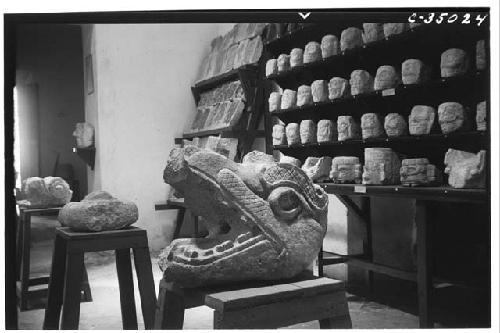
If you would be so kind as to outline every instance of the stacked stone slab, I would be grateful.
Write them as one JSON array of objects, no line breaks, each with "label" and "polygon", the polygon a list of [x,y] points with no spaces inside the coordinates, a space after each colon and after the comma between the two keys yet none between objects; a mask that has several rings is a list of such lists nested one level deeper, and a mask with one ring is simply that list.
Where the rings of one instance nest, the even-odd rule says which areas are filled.
[{"label": "stacked stone slab", "polygon": [[202,63],[199,73],[197,82],[203,80],[216,76],[245,65],[257,63],[261,56],[263,49],[263,45],[261,36],[265,27],[265,23],[241,23],[236,25],[226,35],[215,38],[212,42],[209,54]]}]

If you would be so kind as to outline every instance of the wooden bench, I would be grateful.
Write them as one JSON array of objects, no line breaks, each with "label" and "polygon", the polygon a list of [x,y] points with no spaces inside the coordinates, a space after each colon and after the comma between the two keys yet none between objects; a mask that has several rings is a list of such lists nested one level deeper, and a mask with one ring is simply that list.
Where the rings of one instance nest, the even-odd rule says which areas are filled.
[{"label": "wooden bench", "polygon": [[212,287],[189,288],[179,288],[173,283],[161,279],[155,325],[155,329],[182,329],[184,321],[184,313],[185,309],[202,305],[206,305],[214,309],[214,329],[272,329],[310,321],[318,320],[321,329],[340,328],[352,328],[347,303],[344,282],[327,278],[314,276],[308,271],[293,279],[277,282],[263,281],[249,282]]}]

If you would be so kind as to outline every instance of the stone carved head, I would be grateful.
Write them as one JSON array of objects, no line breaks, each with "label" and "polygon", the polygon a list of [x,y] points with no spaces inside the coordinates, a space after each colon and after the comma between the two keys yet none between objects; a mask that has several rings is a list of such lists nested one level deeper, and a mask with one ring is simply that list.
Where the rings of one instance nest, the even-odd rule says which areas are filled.
[{"label": "stone carved head", "polygon": [[340,53],[340,46],[338,38],[334,35],[326,35],[322,38],[321,43],[321,48],[322,58],[325,59],[332,56],[337,55]]},{"label": "stone carved head", "polygon": [[428,67],[419,59],[406,59],[402,64],[402,80],[403,84],[419,84],[427,81],[430,75]]},{"label": "stone carved head", "polygon": [[400,84],[401,80],[399,74],[393,66],[383,65],[385,66],[380,66],[377,70],[375,79],[374,84],[374,90],[381,90],[385,89],[394,88]]},{"label": "stone carved head", "polygon": [[286,125],[286,135],[287,141],[289,146],[297,145],[301,143],[300,132],[299,124],[297,123],[290,123]]},{"label": "stone carved head", "polygon": [[443,78],[456,76],[463,75],[467,73],[469,69],[469,59],[467,54],[464,50],[456,48],[451,48],[442,53],[441,58],[441,65],[440,63],[441,71],[441,76]]},{"label": "stone carved head", "polygon": [[269,101],[269,111],[272,112],[278,111],[280,109],[281,101],[281,94],[278,92],[271,92],[269,98],[268,103]]},{"label": "stone carved head", "polygon": [[273,145],[285,145],[287,142],[286,137],[285,126],[280,124],[277,124],[273,126],[272,136],[273,140]]},{"label": "stone carved head", "polygon": [[76,138],[77,146],[79,148],[86,148],[92,146],[94,143],[94,133],[95,131],[93,126],[89,123],[84,122],[82,123],[77,123],[74,130],[72,135]]},{"label": "stone carved head", "polygon": [[405,31],[409,29],[409,24],[407,23],[384,23],[383,28],[384,32],[384,36],[387,38],[394,35],[403,33]]},{"label": "stone carved head", "polygon": [[446,152],[444,161],[445,167],[444,171],[448,176],[448,184],[455,188],[480,188],[485,186],[485,176],[486,150],[481,150],[476,154],[464,151],[456,150],[451,148]]},{"label": "stone carved head", "polygon": [[399,174],[401,163],[396,153],[389,148],[365,148],[365,164],[363,170],[362,183],[365,184],[382,185],[397,184],[399,181]]},{"label": "stone carved head", "polygon": [[373,91],[373,78],[370,73],[364,70],[354,70],[351,74],[350,81],[351,91],[351,95],[355,96],[355,95],[367,93]]},{"label": "stone carved head", "polygon": [[358,28],[354,27],[350,27],[342,31],[341,36],[341,51],[343,52],[347,50],[352,49],[359,47],[361,47],[363,44],[362,30]]},{"label": "stone carved head", "polygon": [[468,123],[467,114],[465,108],[461,104],[454,102],[446,102],[439,105],[438,110],[438,119],[441,129],[442,133],[445,134],[460,130],[468,129]]},{"label": "stone carved head", "polygon": [[278,72],[282,72],[286,71],[290,69],[290,56],[286,54],[280,54],[277,60],[277,64]]},{"label": "stone carved head", "polygon": [[323,119],[318,121],[317,128],[317,142],[322,143],[335,141],[337,138],[337,124],[331,120],[325,119]]},{"label": "stone carved head", "polygon": [[390,113],[385,117],[384,124],[384,128],[387,135],[387,136],[392,137],[402,136],[406,134],[408,125],[404,117],[399,114],[395,113]]},{"label": "stone carved head", "polygon": [[323,80],[316,80],[312,82],[311,87],[312,96],[313,102],[317,103],[318,102],[323,102],[328,100],[328,86],[327,81]]},{"label": "stone carved head", "polygon": [[312,94],[311,87],[306,85],[302,85],[298,88],[297,95],[297,106],[301,107],[310,104],[312,104]]},{"label": "stone carved head", "polygon": [[328,85],[329,97],[330,101],[338,98],[346,97],[350,95],[350,88],[349,81],[343,78],[339,77],[333,77],[330,81]]},{"label": "stone carved head", "polygon": [[281,109],[283,110],[291,108],[296,106],[297,94],[297,92],[293,90],[287,89],[285,89],[281,98]]},{"label": "stone carved head", "polygon": [[290,53],[290,64],[292,68],[294,67],[303,65],[303,50],[299,48],[293,48]]},{"label": "stone carved head", "polygon": [[190,238],[176,239],[160,253],[159,265],[166,281],[174,281],[182,287],[193,287],[251,280],[274,280],[290,278],[308,268],[316,257],[326,232],[328,196],[318,185],[313,184],[303,171],[292,164],[271,162],[269,158],[258,159],[258,155],[251,159],[243,159],[243,164],[236,163],[217,153],[189,146],[172,150],[163,175],[164,180],[183,195],[187,207],[195,214],[202,217],[208,231],[208,236],[204,238]]},{"label": "stone carved head", "polygon": [[479,131],[486,131],[487,126],[486,117],[486,101],[482,101],[477,104],[476,111],[476,118],[475,116],[476,122],[476,129]]},{"label": "stone carved head", "polygon": [[435,165],[429,163],[429,160],[426,158],[415,158],[411,159],[403,159],[400,171],[400,180],[403,186],[417,186],[440,185],[442,182],[442,175],[439,169],[436,168]]},{"label": "stone carved head", "polygon": [[338,141],[344,141],[350,139],[354,139],[359,137],[359,125],[357,124],[352,116],[339,116],[337,119]]},{"label": "stone carved head", "polygon": [[316,123],[312,120],[302,120],[300,124],[300,132],[301,142],[302,144],[315,143],[316,141]]},{"label": "stone carved head", "polygon": [[409,118],[409,133],[412,135],[425,135],[430,133],[434,123],[435,119],[436,112],[434,108],[430,106],[421,105],[417,105],[412,108]]},{"label": "stone carved head", "polygon": [[269,59],[266,63],[266,77],[269,77],[270,75],[274,75],[278,73],[278,68],[277,59]]},{"label": "stone carved head", "polygon": [[377,138],[383,136],[384,132],[380,117],[377,113],[366,113],[362,115],[361,120],[362,138],[364,139],[373,138]]},{"label": "stone carved head", "polygon": [[384,35],[383,24],[381,23],[363,23],[363,42],[366,44],[377,41],[383,39],[384,39]]},{"label": "stone carved head", "polygon": [[354,183],[358,184],[361,183],[362,173],[362,165],[361,165],[358,157],[350,156],[338,156],[333,158],[332,165],[330,173],[330,177],[334,183]]},{"label": "stone carved head", "polygon": [[306,63],[310,63],[321,60],[322,59],[322,55],[321,46],[318,42],[312,41],[308,43],[307,43],[304,50],[303,62],[306,64]]}]

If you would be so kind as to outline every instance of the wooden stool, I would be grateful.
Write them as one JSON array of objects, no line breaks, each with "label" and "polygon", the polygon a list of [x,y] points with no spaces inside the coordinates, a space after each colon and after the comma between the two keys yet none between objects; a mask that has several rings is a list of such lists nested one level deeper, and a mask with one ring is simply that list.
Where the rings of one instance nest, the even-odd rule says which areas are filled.
[{"label": "wooden stool", "polygon": [[156,303],[154,284],[146,231],[136,227],[128,227],[127,229],[98,232],[75,232],[68,228],[57,228],[47,304],[44,321],[43,329],[58,329],[60,313],[62,308],[62,329],[78,329],[80,312],[78,294],[82,281],[84,253],[111,250],[115,250],[120,296],[123,329],[138,329],[134,295],[134,289],[130,253],[130,249],[133,249],[135,266],[141,300],[141,306],[146,330],[153,328]]},{"label": "wooden stool", "polygon": [[279,282],[249,282],[215,287],[189,288],[177,288],[174,283],[169,283],[161,280],[155,324],[155,329],[182,329],[185,309],[199,306],[204,304],[214,309],[214,329],[271,329],[319,319],[321,329],[338,328],[352,328],[343,282],[326,278],[315,277],[309,272],[305,272],[296,278]]},{"label": "wooden stool", "polygon": [[[49,283],[49,277],[45,276],[34,278],[30,278],[30,262],[31,230],[31,216],[57,216],[62,207],[40,208],[27,208],[19,206],[19,217],[17,223],[16,260],[16,264],[17,286],[16,290],[19,301],[20,311],[29,310],[29,300],[37,298],[44,298],[47,294],[47,288],[41,288],[34,290],[29,290],[30,287],[41,285]],[[84,273],[84,280],[82,284],[82,295],[81,300],[87,302],[92,301],[91,291],[88,283],[87,272],[84,266],[83,275]]]}]

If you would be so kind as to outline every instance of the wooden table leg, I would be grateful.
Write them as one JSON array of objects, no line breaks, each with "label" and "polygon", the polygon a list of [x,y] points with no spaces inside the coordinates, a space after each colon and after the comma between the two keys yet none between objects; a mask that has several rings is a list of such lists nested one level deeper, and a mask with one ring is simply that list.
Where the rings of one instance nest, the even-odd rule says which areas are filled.
[{"label": "wooden table leg", "polygon": [[116,264],[120,293],[120,302],[122,318],[123,329],[131,329],[138,330],[136,309],[134,295],[134,288],[130,253],[130,249],[126,249],[121,249],[115,250],[116,258]]},{"label": "wooden table leg", "polygon": [[43,325],[43,329],[59,329],[59,320],[63,298],[64,282],[66,262],[66,244],[64,239],[63,239],[57,235],[54,242],[54,248],[52,258],[52,262],[51,271],[48,289],[48,296],[44,319]]},{"label": "wooden table leg", "polygon": [[152,270],[149,247],[133,248],[134,256],[134,261],[138,282],[139,289],[141,300],[141,306],[145,327],[147,329],[153,329],[154,327],[156,305],[157,301],[154,286],[154,280]]},{"label": "wooden table leg", "polygon": [[84,264],[83,271],[82,291],[83,292],[82,299],[83,302],[92,302],[92,296],[89,281],[88,277],[88,273]]},{"label": "wooden table leg", "polygon": [[84,252],[68,252],[66,256],[66,271],[64,293],[62,318],[61,329],[78,329],[80,313],[80,302],[83,273]]},{"label": "wooden table leg", "polygon": [[430,310],[432,287],[432,268],[430,260],[431,246],[426,201],[416,200],[415,222],[417,230],[417,284],[418,294],[419,322],[420,328],[432,328],[434,325],[431,316]]},{"label": "wooden table leg", "polygon": [[175,329],[180,330],[183,328],[184,320],[184,314],[185,308],[183,296],[178,292],[173,291],[173,284],[161,280],[159,288],[158,305],[156,310],[155,329]]},{"label": "wooden table leg", "polygon": [[19,281],[21,277],[22,250],[24,248],[22,247],[23,237],[23,222],[24,214],[22,210],[20,210],[19,216],[16,217],[16,280]]},{"label": "wooden table leg", "polygon": [[21,310],[27,310],[28,306],[29,276],[30,276],[30,254],[31,232],[31,216],[28,214],[23,214],[23,219],[21,220],[22,226],[21,225],[23,235],[22,242],[22,248],[21,271],[21,289],[20,306]]},{"label": "wooden table leg", "polygon": [[349,315],[344,315],[346,316],[342,316],[330,318],[319,320],[320,328],[321,329],[350,329],[352,328],[352,324],[351,319]]}]

